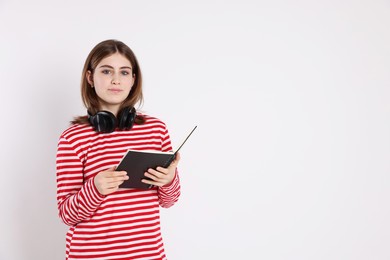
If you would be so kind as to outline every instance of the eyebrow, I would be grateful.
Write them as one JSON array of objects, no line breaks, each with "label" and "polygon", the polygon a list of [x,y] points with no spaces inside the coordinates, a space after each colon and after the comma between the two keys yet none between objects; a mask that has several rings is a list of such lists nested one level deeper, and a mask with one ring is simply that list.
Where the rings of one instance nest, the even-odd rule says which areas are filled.
[{"label": "eyebrow", "polygon": [[[102,65],[98,68],[104,68],[104,67],[113,69],[115,68],[109,65]],[[120,67],[120,69],[128,69],[132,70],[132,68],[128,66],[122,66],[124,67]]]}]

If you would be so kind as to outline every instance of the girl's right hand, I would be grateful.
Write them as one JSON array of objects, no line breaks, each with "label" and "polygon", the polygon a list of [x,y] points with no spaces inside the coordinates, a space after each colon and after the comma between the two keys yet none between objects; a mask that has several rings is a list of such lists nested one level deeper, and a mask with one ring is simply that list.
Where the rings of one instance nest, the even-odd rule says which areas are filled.
[{"label": "girl's right hand", "polygon": [[129,177],[125,171],[115,171],[115,167],[113,167],[105,171],[103,171],[97,174],[94,178],[94,182],[95,186],[101,195],[107,195],[112,193],[118,190],[120,185],[124,182],[124,181],[129,179]]}]

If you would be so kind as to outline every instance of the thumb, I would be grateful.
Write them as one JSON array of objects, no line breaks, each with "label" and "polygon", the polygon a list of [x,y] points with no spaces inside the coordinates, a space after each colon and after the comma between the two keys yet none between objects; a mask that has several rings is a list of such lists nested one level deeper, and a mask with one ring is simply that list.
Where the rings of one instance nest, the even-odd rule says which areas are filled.
[{"label": "thumb", "polygon": [[177,151],[175,158],[172,163],[172,164],[176,166],[179,162],[181,158],[179,151],[178,153]]},{"label": "thumb", "polygon": [[107,174],[109,174],[111,172],[115,171],[116,167],[114,166],[112,167],[111,167],[105,170],[104,172]]}]

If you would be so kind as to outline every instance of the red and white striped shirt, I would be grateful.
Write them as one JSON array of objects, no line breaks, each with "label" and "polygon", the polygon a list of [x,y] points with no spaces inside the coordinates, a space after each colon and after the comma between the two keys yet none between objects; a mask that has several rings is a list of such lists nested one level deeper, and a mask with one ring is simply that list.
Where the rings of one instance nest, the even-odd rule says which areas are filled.
[{"label": "red and white striped shirt", "polygon": [[70,226],[66,236],[66,259],[115,259],[119,260],[138,259],[166,259],[160,228],[159,206],[167,208],[173,205],[178,199],[180,195],[180,184],[177,172],[173,182],[167,186],[148,190],[122,189],[106,196],[101,195],[96,188],[93,181],[96,174],[109,168],[116,166],[128,149],[143,150],[169,151],[172,149],[169,134],[165,124],[156,118],[145,115],[146,124],[134,125],[130,131],[115,131],[111,133],[96,133],[90,125],[73,125],[63,132],[58,142],[57,161],[57,199],[59,214],[64,223]]}]

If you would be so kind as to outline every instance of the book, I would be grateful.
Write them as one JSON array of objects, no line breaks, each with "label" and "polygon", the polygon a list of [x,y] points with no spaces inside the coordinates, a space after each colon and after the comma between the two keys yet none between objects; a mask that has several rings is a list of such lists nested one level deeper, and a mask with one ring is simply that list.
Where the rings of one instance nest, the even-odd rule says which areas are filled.
[{"label": "book", "polygon": [[167,168],[175,158],[176,154],[188,139],[197,127],[196,125],[175,152],[148,151],[128,150],[118,165],[115,171],[126,171],[129,179],[123,182],[120,186],[120,188],[127,188],[148,189],[153,186],[148,184],[141,182],[142,179],[149,179],[143,175],[150,168],[156,169],[159,166]]}]

